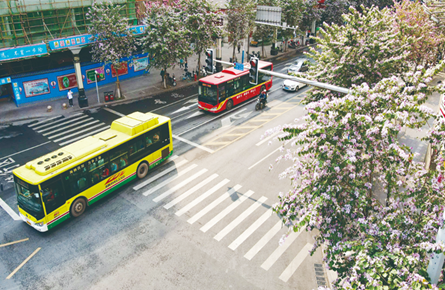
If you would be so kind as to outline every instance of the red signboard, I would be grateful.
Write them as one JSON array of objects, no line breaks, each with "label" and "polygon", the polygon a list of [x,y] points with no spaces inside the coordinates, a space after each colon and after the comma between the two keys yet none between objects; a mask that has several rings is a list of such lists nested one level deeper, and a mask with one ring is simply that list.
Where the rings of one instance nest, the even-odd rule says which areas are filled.
[{"label": "red signboard", "polygon": [[72,88],[77,87],[77,81],[75,73],[71,73],[73,74],[70,74],[62,76],[58,76],[57,79],[58,84],[59,88],[60,91],[67,90]]},{"label": "red signboard", "polygon": [[[119,76],[123,75],[128,74],[128,66],[126,61],[120,63],[120,69],[119,67],[118,72]],[[114,66],[113,64],[111,65],[112,77],[116,77],[116,72],[114,68]]]}]

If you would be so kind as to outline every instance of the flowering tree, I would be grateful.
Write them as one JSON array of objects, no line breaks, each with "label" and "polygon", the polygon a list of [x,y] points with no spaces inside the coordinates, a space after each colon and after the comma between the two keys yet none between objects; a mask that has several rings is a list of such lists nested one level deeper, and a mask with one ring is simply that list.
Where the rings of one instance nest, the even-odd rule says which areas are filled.
[{"label": "flowering tree", "polygon": [[351,5],[350,1],[346,0],[334,0],[332,1],[325,1],[323,5],[325,7],[321,8],[321,10],[322,14],[321,15],[321,22],[325,22],[331,25],[332,24],[343,25],[344,21],[342,17],[343,14],[347,14],[349,11],[349,6]]},{"label": "flowering tree", "polygon": [[[397,138],[403,127],[422,128],[430,118],[437,121],[424,140],[432,144],[434,149],[440,151],[445,129],[445,120],[422,104],[433,91],[444,93],[443,87],[428,87],[431,78],[445,68],[445,63],[434,67],[405,73],[406,82],[396,77],[384,78],[371,88],[366,83],[352,88],[351,93],[342,98],[325,98],[307,105],[306,122],[295,125],[285,125],[282,129],[285,134],[280,140],[297,147],[289,150],[277,160],[289,159],[294,163],[280,176],[291,178],[292,190],[279,196],[280,202],[273,207],[285,224],[296,232],[305,226],[308,231],[315,230],[316,242],[312,251],[322,244],[326,245],[326,261],[330,268],[338,272],[339,278],[335,283],[335,287],[346,289],[426,289],[430,287],[426,270],[432,252],[445,252],[445,244],[435,242],[437,229],[443,225],[442,215],[444,208],[443,157],[435,155],[436,171],[425,171],[423,162],[416,162],[414,152]],[[383,194],[386,201],[382,203],[376,198],[377,194]]]},{"label": "flowering tree", "polygon": [[207,0],[181,0],[178,4],[178,6],[182,7],[182,17],[184,21],[183,24],[189,31],[188,36],[194,45],[193,51],[198,55],[198,68],[201,68],[201,55],[205,49],[213,46],[213,37],[223,36],[223,29],[216,24],[222,16],[222,14],[216,11],[215,7]]},{"label": "flowering tree", "polygon": [[229,0],[227,4],[227,12],[226,10],[227,18],[227,29],[229,37],[229,43],[233,48],[232,58],[235,59],[235,49],[239,42],[246,37],[247,37],[251,30],[253,25],[251,24],[254,22],[256,14],[255,13],[255,9],[256,5],[254,1],[250,0]]},{"label": "flowering tree", "polygon": [[86,15],[91,24],[88,27],[88,31],[92,36],[92,57],[94,61],[101,62],[105,64],[112,64],[116,72],[117,81],[116,82],[116,94],[117,98],[121,98],[121,91],[118,70],[120,67],[120,59],[124,57],[131,56],[134,51],[136,51],[135,41],[133,36],[129,29],[128,19],[122,17],[121,12],[123,6],[119,5],[115,5],[109,2],[100,2],[102,3],[93,2],[93,4]]},{"label": "flowering tree", "polygon": [[[154,2],[146,4],[146,13],[143,22],[146,26],[145,32],[139,41],[145,52],[148,52],[150,59],[149,67],[154,67],[158,69],[163,69],[166,75],[168,67],[174,67],[178,60],[189,56],[193,53],[190,47],[190,39],[188,36],[189,32],[183,21],[182,8],[176,4],[166,5]],[[166,88],[166,78],[164,78],[164,88]]]}]

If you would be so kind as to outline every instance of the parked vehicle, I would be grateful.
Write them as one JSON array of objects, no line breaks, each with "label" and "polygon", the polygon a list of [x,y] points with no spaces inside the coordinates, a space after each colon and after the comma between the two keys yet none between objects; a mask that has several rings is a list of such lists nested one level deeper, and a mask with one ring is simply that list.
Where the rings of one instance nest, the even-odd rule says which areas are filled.
[{"label": "parked vehicle", "polygon": [[171,77],[169,73],[167,73],[167,84],[172,86],[176,86],[177,85],[175,76],[173,73]]}]

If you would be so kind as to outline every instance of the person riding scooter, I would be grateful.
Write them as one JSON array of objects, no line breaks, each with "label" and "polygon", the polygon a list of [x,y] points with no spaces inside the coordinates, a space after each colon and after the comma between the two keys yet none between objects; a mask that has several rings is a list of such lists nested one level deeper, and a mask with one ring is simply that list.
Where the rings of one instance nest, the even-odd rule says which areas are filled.
[{"label": "person riding scooter", "polygon": [[267,101],[267,92],[266,90],[262,90],[264,91],[260,94],[259,98],[263,104],[263,108],[266,105]]}]

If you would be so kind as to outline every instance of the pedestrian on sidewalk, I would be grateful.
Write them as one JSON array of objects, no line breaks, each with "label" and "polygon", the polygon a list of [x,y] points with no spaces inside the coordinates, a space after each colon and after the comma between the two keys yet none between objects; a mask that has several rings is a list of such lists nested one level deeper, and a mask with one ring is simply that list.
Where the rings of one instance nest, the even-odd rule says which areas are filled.
[{"label": "pedestrian on sidewalk", "polygon": [[239,54],[241,49],[241,45],[239,42],[237,48],[238,52]]},{"label": "pedestrian on sidewalk", "polygon": [[187,70],[188,70],[188,63],[186,58],[184,65],[184,69]]},{"label": "pedestrian on sidewalk", "polygon": [[165,72],[162,68],[160,74],[162,79],[161,82],[165,81],[164,80],[164,78]]},{"label": "pedestrian on sidewalk", "polygon": [[69,101],[69,104],[72,108],[73,106],[73,94],[71,90],[69,88],[68,94],[67,92],[67,97]]},{"label": "pedestrian on sidewalk", "polygon": [[184,61],[181,57],[180,61],[179,65],[180,63],[180,68],[182,68],[184,64]]}]

